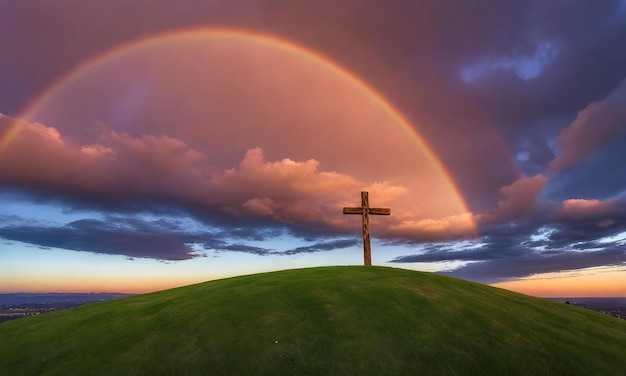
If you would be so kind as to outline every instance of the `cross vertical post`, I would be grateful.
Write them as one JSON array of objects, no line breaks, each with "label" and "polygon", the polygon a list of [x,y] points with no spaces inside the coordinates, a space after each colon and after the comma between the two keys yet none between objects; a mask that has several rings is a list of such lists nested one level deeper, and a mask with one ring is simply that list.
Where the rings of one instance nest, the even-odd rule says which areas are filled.
[{"label": "cross vertical post", "polygon": [[369,208],[368,192],[363,191],[361,194],[362,216],[363,237],[364,257],[364,266],[371,266],[371,246],[370,242],[369,221],[369,210],[364,208]]},{"label": "cross vertical post", "polygon": [[390,215],[390,208],[370,208],[369,203],[368,192],[362,190],[361,195],[361,207],[347,207],[343,208],[343,214],[357,214],[362,216],[363,239],[364,257],[364,266],[371,266],[371,251],[369,225],[369,214],[378,215]]}]

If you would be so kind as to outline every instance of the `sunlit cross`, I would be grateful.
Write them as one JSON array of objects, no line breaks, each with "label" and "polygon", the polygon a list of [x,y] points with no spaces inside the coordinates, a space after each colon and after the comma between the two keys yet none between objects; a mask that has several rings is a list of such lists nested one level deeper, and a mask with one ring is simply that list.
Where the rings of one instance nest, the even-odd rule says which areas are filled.
[{"label": "sunlit cross", "polygon": [[357,214],[362,216],[363,236],[364,258],[364,266],[371,266],[371,252],[369,228],[369,215],[390,215],[391,211],[390,208],[369,208],[368,192],[363,191],[361,194],[361,207],[343,207],[343,214]]}]

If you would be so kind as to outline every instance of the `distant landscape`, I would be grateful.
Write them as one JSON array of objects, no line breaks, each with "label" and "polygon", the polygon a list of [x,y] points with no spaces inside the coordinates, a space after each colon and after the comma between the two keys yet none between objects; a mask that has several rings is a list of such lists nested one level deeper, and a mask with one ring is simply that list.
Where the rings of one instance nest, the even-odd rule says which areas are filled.
[{"label": "distant landscape", "polygon": [[0,294],[0,323],[9,320],[52,312],[78,306],[85,304],[121,298],[131,296],[130,294],[114,293],[7,293],[5,294]]},{"label": "distant landscape", "polygon": [[626,320],[626,297],[619,298],[613,297],[580,297],[578,298],[550,298],[549,300],[558,302],[567,303],[599,312],[625,320]]},{"label": "distant landscape", "polygon": [[[0,323],[6,321],[19,318],[52,312],[91,303],[116,299],[132,296],[132,294],[112,293],[8,293],[6,294],[0,294]],[[626,297],[617,298],[615,297],[578,297],[576,298],[546,298],[549,300],[562,303],[568,303],[577,306],[606,314],[615,317],[619,319],[626,320]]]}]

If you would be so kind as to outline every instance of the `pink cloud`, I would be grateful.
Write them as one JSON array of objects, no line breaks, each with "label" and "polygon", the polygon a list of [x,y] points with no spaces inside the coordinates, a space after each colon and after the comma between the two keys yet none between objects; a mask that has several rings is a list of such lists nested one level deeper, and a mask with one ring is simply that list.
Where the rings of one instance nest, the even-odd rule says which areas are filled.
[{"label": "pink cloud", "polygon": [[558,171],[587,157],[600,147],[607,143],[621,132],[626,131],[626,80],[602,101],[591,103],[586,108],[579,112],[575,120],[559,134],[555,145],[562,151],[549,165],[549,170]]},{"label": "pink cloud", "polygon": [[599,219],[598,227],[606,227],[616,222],[610,217],[616,214],[616,211],[620,210],[618,206],[619,201],[615,199],[602,200],[592,199],[571,199],[563,201],[559,215],[571,219],[585,219],[590,218]]},{"label": "pink cloud", "polygon": [[72,194],[89,194],[99,197],[151,197],[180,198],[192,193],[211,168],[200,153],[189,148],[181,141],[166,137],[145,136],[136,138],[110,131],[101,135],[101,144],[76,145],[64,139],[56,129],[37,123],[21,122],[19,131],[12,143],[1,151],[0,166],[0,179],[18,187],[40,188]]},{"label": "pink cloud", "polygon": [[245,202],[242,206],[244,208],[251,212],[256,214],[260,216],[272,216],[274,213],[274,209],[276,206],[275,202],[268,198],[254,198]]},{"label": "pink cloud", "polygon": [[255,148],[247,151],[243,159],[237,167],[226,170],[223,174],[219,174],[214,177],[212,182],[220,192],[234,199],[240,196],[246,197],[259,196],[291,201],[313,196],[326,197],[331,201],[339,195],[345,195],[346,191],[354,190],[359,184],[355,179],[347,175],[338,173],[318,170],[319,162],[313,159],[297,162],[287,158],[274,162],[266,162],[262,148]]},{"label": "pink cloud", "polygon": [[274,162],[266,161],[262,149],[255,148],[247,151],[241,163],[236,167],[214,176],[212,184],[224,204],[223,209],[228,212],[243,215],[250,213],[261,216],[270,217],[283,223],[321,223],[334,226],[351,226],[349,220],[340,215],[343,206],[353,206],[359,191],[364,187],[375,197],[378,204],[382,205],[406,193],[406,188],[385,182],[364,183],[346,174],[329,171],[320,171],[319,162],[313,159],[300,162],[287,159]]},{"label": "pink cloud", "polygon": [[202,152],[190,148],[184,141],[165,136],[159,137],[147,135],[136,137],[104,129],[97,144],[78,145],[68,141],[54,128],[35,123],[22,122],[19,134],[9,147],[3,150],[0,162],[0,180],[17,187],[37,188],[61,193],[87,195],[94,198],[123,198],[127,200],[158,199],[164,203],[192,205],[207,210],[219,210],[235,216],[260,216],[284,223],[346,227],[352,227],[354,221],[341,215],[341,207],[355,204],[359,191],[365,187],[375,198],[376,204],[383,205],[406,193],[407,188],[384,181],[362,182],[347,174],[321,170],[319,162],[314,159],[297,161],[287,158],[276,161],[266,161],[262,148],[254,148],[247,151],[238,165],[228,169],[220,169],[210,163]]},{"label": "pink cloud", "polygon": [[[82,190],[93,188],[101,180],[97,177],[102,171],[102,166],[90,157],[90,153],[82,151],[67,144],[56,129],[37,123],[22,122],[18,124],[19,130],[11,143],[1,150],[2,156],[0,160],[0,177],[4,182],[31,187],[35,187],[47,185],[57,189],[72,188]],[[75,176],[91,170],[91,179],[81,181],[79,185],[72,181]]]},{"label": "pink cloud", "polygon": [[543,188],[549,179],[546,175],[539,174],[532,177],[522,177],[511,184],[500,189],[500,193],[504,198],[498,202],[496,212],[484,216],[483,219],[489,222],[494,221],[501,221],[513,218],[524,213],[534,206],[537,198],[543,190]]}]

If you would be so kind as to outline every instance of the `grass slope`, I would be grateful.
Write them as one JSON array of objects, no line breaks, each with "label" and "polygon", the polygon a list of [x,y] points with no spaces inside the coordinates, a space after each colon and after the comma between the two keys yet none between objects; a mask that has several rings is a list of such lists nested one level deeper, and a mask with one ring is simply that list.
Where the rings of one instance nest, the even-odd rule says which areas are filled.
[{"label": "grass slope", "polygon": [[321,375],[354,374],[498,374],[543,375],[548,374],[623,375],[626,368],[626,322],[594,312],[439,275],[381,267],[325,267],[276,272],[218,280],[185,287],[90,305],[0,324],[0,369],[5,375],[133,374],[228,375],[260,374]]}]

